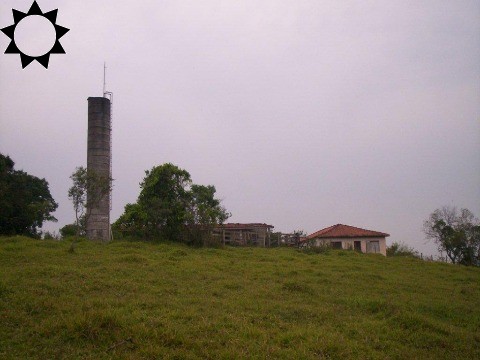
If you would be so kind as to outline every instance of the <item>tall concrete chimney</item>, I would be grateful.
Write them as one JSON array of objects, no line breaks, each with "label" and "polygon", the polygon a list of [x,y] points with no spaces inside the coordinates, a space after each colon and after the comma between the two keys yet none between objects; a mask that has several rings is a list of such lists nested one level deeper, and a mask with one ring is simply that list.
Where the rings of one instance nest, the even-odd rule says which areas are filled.
[{"label": "tall concrete chimney", "polygon": [[[103,97],[88,97],[88,138],[87,161],[87,170],[92,170],[99,176],[106,177],[110,177],[111,167],[111,119],[110,115],[111,109],[111,104],[110,99]],[[87,238],[93,240],[108,241],[111,239],[110,218],[110,193],[103,196],[95,207],[87,209],[88,217],[87,215],[86,232]],[[88,202],[88,193],[87,195],[87,204]]]}]

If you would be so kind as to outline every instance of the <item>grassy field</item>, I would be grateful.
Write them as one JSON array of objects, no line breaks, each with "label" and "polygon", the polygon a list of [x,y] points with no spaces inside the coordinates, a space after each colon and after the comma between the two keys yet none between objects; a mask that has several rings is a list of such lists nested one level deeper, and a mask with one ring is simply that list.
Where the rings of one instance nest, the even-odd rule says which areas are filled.
[{"label": "grassy field", "polygon": [[309,359],[480,359],[480,269],[426,262],[409,258],[393,258],[342,251],[332,251],[326,254],[310,254],[287,248],[260,249],[254,248],[196,249],[179,245],[136,242],[114,242],[104,245],[81,241],[73,254],[68,252],[69,242],[46,241],[16,237],[0,239],[0,359],[119,359],[232,359],[236,358]]}]

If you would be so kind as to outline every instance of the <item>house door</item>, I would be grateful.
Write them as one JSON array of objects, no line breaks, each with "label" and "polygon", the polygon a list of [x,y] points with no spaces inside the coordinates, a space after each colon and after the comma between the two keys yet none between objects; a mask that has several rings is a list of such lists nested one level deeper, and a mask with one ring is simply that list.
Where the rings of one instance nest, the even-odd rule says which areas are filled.
[{"label": "house door", "polygon": [[354,250],[357,251],[361,252],[361,241],[354,241]]}]

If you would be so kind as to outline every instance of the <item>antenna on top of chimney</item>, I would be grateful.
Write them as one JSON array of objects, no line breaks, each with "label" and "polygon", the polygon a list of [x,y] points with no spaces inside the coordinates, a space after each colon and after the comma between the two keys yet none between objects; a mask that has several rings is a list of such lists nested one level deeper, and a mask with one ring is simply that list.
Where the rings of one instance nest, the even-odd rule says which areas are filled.
[{"label": "antenna on top of chimney", "polygon": [[104,61],[104,69],[103,86],[103,97],[108,98],[109,98],[112,103],[113,101],[113,93],[109,91],[106,90],[106,72],[107,66],[106,68],[106,64]]},{"label": "antenna on top of chimney", "polygon": [[104,62],[104,66],[103,79],[103,97],[105,97],[106,93],[106,62]]}]

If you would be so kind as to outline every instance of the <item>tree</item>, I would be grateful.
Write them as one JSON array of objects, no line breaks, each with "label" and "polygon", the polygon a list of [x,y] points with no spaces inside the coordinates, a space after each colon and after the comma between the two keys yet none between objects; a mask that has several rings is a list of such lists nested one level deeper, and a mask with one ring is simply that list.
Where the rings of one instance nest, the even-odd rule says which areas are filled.
[{"label": "tree", "polygon": [[445,252],[448,257],[454,264],[458,263],[466,265],[475,265],[480,266],[480,223],[470,210],[466,209],[457,210],[457,208],[445,206],[439,209],[436,209],[424,223],[424,232],[427,238],[432,239],[437,244],[439,252]]},{"label": "tree", "polygon": [[221,205],[219,200],[215,198],[215,187],[192,184],[190,173],[170,163],[154,167],[149,171],[145,171],[146,175],[141,184],[141,191],[136,204],[126,204],[124,212],[114,224],[114,230],[124,233],[138,236],[153,237],[174,241],[180,241],[197,245],[205,245],[208,241],[215,225],[224,222],[230,215]]},{"label": "tree", "polygon": [[216,188],[211,185],[207,186],[192,184],[190,191],[190,200],[186,221],[187,225],[186,229],[188,234],[187,242],[196,245],[201,245],[212,244],[212,233],[215,226],[224,222],[230,215],[215,197]]},{"label": "tree", "polygon": [[293,236],[294,246],[297,247],[301,247],[302,245],[300,241],[302,238],[306,238],[307,235],[305,231],[303,230],[294,230],[293,232]]},{"label": "tree", "polygon": [[138,204],[144,213],[146,222],[145,229],[148,236],[158,236],[172,241],[176,241],[180,240],[184,224],[185,224],[187,215],[187,208],[190,197],[187,187],[191,185],[191,181],[190,174],[185,170],[181,169],[171,163],[167,163],[163,165],[154,167],[149,171],[145,171],[146,175],[141,185],[141,191],[138,200]]},{"label": "tree", "polygon": [[81,233],[88,221],[90,214],[88,209],[96,207],[103,198],[110,193],[111,189],[112,179],[108,176],[101,175],[92,170],[88,170],[81,166],[74,171],[70,177],[73,183],[73,184],[68,191],[68,197],[72,202],[75,214],[75,224],[77,232],[77,237],[81,235]]},{"label": "tree", "polygon": [[58,221],[52,214],[56,210],[58,205],[51,196],[47,181],[31,175],[23,171],[14,170],[14,162],[10,157],[0,154],[0,234],[5,235],[10,235],[19,234],[36,237],[40,236],[39,230],[45,221]]}]

